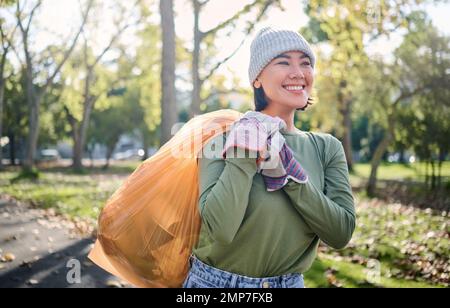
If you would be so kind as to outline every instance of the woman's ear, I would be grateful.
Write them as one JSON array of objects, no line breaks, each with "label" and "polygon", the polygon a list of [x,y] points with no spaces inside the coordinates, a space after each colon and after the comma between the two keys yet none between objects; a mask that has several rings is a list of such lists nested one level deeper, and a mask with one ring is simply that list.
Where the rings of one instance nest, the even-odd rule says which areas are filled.
[{"label": "woman's ear", "polygon": [[254,87],[258,89],[259,88],[261,87],[261,82],[257,79],[256,79],[253,84]]}]

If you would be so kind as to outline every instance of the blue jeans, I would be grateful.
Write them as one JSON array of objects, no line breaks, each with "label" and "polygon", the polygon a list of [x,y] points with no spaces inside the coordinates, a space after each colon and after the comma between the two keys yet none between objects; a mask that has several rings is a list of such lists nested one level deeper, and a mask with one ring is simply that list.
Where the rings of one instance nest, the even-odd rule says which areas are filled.
[{"label": "blue jeans", "polygon": [[253,278],[224,271],[208,265],[202,262],[194,256],[190,256],[190,261],[191,267],[187,277],[184,282],[182,287],[185,288],[304,288],[304,284],[303,275],[298,273],[292,273],[279,276],[259,278]]}]

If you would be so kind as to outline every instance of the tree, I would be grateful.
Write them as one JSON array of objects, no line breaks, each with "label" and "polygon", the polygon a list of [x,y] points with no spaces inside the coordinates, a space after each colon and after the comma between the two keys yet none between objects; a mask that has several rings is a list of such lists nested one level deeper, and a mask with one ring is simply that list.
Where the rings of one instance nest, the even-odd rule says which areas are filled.
[{"label": "tree", "polygon": [[450,91],[448,87],[450,80],[450,37],[439,34],[423,12],[417,12],[411,17],[414,21],[411,25],[409,34],[405,37],[405,41],[396,53],[408,68],[403,74],[417,76],[426,88],[420,95],[411,98],[407,106],[401,105],[398,116],[398,129],[395,136],[397,145],[402,141],[410,146],[421,159],[431,166],[431,177],[426,172],[426,181],[432,189],[440,186],[442,163],[450,149],[450,142],[448,136],[450,132],[450,125],[448,119],[450,115]]},{"label": "tree", "polygon": [[161,128],[161,144],[163,144],[171,138],[171,130],[173,126],[177,121],[177,108],[175,92],[175,63],[176,59],[175,54],[175,31],[173,5],[173,0],[160,0],[160,10],[162,34],[162,59],[161,82],[162,95],[161,104],[162,115]]},{"label": "tree", "polygon": [[108,104],[104,104],[93,111],[93,120],[89,127],[88,142],[91,146],[96,143],[105,145],[107,149],[106,157],[107,161],[105,167],[107,167],[112,154],[119,139],[122,134],[131,134],[141,138],[144,149],[144,159],[148,157],[147,149],[151,145],[159,144],[158,127],[160,120],[160,81],[157,73],[160,67],[158,60],[161,55],[153,51],[159,38],[156,30],[158,26],[149,24],[141,30],[138,36],[143,38],[142,43],[136,50],[136,55],[126,55],[126,46],[119,47],[121,55],[117,60],[118,69],[113,79],[122,81],[107,93]]},{"label": "tree", "polygon": [[[3,122],[2,122],[4,106],[5,88],[6,80],[11,76],[13,72],[12,71],[9,77],[5,76],[6,72],[7,58],[8,52],[10,51],[12,44],[11,40],[13,39],[14,34],[16,27],[8,31],[6,28],[4,19],[0,16],[0,42],[1,46],[0,67],[0,140],[3,135]],[[0,171],[2,168],[2,147],[0,144]]]},{"label": "tree", "polygon": [[[245,6],[235,14],[215,27],[207,31],[201,31],[199,27],[201,11],[209,1],[207,0],[202,1],[196,0],[191,0],[194,12],[194,44],[192,52],[192,78],[193,88],[191,98],[190,118],[201,113],[200,106],[202,102],[201,91],[203,84],[215,73],[218,68],[235,54],[242,45],[245,39],[240,44],[230,55],[207,68],[200,60],[208,57],[202,54],[202,45],[213,45],[214,38],[220,30],[228,29],[228,37],[236,29],[230,26],[243,19],[254,7],[258,10],[256,18],[252,20],[248,20],[244,32],[246,38],[251,33],[255,26],[264,16],[269,7],[276,4],[280,5],[280,0],[255,0],[251,3]],[[208,72],[204,76],[200,76],[200,67]]]},{"label": "tree", "polygon": [[[394,51],[395,62],[391,64],[380,60],[374,62],[366,72],[365,80],[370,80],[370,83],[365,83],[359,97],[369,109],[372,121],[379,123],[384,129],[383,137],[376,149],[371,161],[371,171],[367,187],[367,195],[374,195],[376,186],[377,171],[382,158],[388,147],[402,130],[412,130],[411,122],[405,123],[407,127],[399,127],[401,115],[410,112],[412,108],[418,107],[434,114],[439,110],[437,106],[448,100],[448,90],[445,84],[448,84],[449,78],[447,70],[449,66],[448,59],[450,54],[448,42],[448,38],[440,36],[426,16],[425,12],[415,12],[410,15],[409,33],[405,37],[403,43]],[[421,100],[420,106],[413,103],[417,100]],[[434,95],[440,99],[431,99]]]},{"label": "tree", "polygon": [[98,143],[106,146],[106,161],[104,168],[108,168],[112,154],[121,135],[130,131],[134,123],[132,118],[129,117],[130,113],[129,107],[131,102],[115,97],[108,97],[111,102],[109,108],[102,110],[94,110],[92,114],[92,121],[90,121],[89,128],[88,139],[90,144],[94,144]]},{"label": "tree", "polygon": [[[161,76],[162,53],[158,43],[161,42],[161,26],[152,24],[151,21],[146,21],[144,28],[139,31],[138,36],[140,38],[141,44],[137,47],[134,66],[134,70],[138,72],[137,76],[128,82],[127,88],[132,92],[137,91],[137,106],[131,110],[137,115],[133,118],[140,120],[136,120],[137,126],[142,142],[144,150],[144,160],[149,156],[148,149],[151,146],[157,146],[161,145],[161,133],[162,105],[161,107],[162,85],[159,76]],[[144,16],[151,18],[150,12],[145,12],[145,8],[142,8]],[[177,58],[183,55],[179,49],[176,54]]]},{"label": "tree", "polygon": [[352,109],[354,108],[355,98],[354,92],[359,88],[359,84],[363,81],[359,75],[360,71],[366,67],[368,59],[364,48],[375,40],[381,37],[388,37],[394,32],[407,26],[407,15],[412,6],[425,2],[421,0],[377,1],[360,0],[356,1],[347,0],[341,1],[316,0],[308,2],[305,10],[310,19],[308,26],[300,31],[314,43],[321,43],[331,49],[328,57],[321,57],[318,63],[321,73],[325,76],[320,76],[317,84],[319,101],[326,104],[322,109],[329,111],[336,108],[335,113],[339,120],[339,124],[334,128],[342,142],[350,171],[353,165],[352,150]]},{"label": "tree", "polygon": [[8,138],[9,158],[10,156],[11,165],[15,165],[19,152],[23,147],[25,139],[27,135],[29,126],[27,116],[28,112],[25,87],[26,88],[25,72],[21,71],[9,76],[6,80],[5,89],[5,108],[2,121],[5,128],[5,134]]},{"label": "tree", "polygon": [[[105,99],[107,92],[114,87],[114,83],[119,81],[108,80],[110,73],[102,68],[97,68],[100,64],[106,53],[113,48],[125,30],[138,22],[133,18],[132,14],[129,15],[125,14],[131,11],[116,1],[116,10],[119,15],[115,17],[114,22],[116,28],[104,47],[96,55],[92,47],[95,37],[88,38],[88,29],[83,29],[83,45],[82,50],[72,64],[72,71],[66,73],[73,75],[65,81],[74,86],[67,90],[65,94],[70,96],[71,105],[66,108],[68,120],[71,126],[74,146],[73,157],[73,168],[77,171],[81,171],[83,167],[82,162],[82,158],[86,142],[87,130],[89,126],[90,117],[95,104],[98,100]],[[95,36],[96,32],[95,30],[96,24],[88,24],[90,33]],[[139,1],[136,1],[132,7],[135,8]],[[78,116],[73,113],[81,111]]]},{"label": "tree", "polygon": [[[52,86],[55,79],[58,74],[74,49],[85,24],[93,2],[93,0],[88,1],[86,8],[82,14],[82,23],[68,47],[63,53],[60,61],[54,60],[51,66],[46,63],[53,61],[49,59],[42,59],[46,64],[36,62],[36,57],[33,53],[30,44],[30,31],[34,15],[42,3],[42,0],[38,0],[25,17],[24,6],[21,6],[21,1],[17,1],[16,6],[16,12],[17,22],[22,38],[23,51],[25,60],[26,76],[26,86],[27,100],[29,107],[29,130],[26,145],[26,155],[22,165],[25,172],[30,172],[34,164],[34,160],[38,141],[39,131],[39,110],[42,99],[47,90]],[[44,78],[44,82],[40,83],[37,77],[37,73],[43,73],[37,71],[37,67],[43,69],[46,67],[54,67],[53,71],[49,72]],[[54,54],[51,58],[55,59],[57,58]]]}]

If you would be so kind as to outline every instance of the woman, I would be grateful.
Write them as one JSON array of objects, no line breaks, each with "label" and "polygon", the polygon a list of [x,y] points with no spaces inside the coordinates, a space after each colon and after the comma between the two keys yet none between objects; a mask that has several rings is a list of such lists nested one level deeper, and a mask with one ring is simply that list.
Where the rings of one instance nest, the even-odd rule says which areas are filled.
[{"label": "woman", "polygon": [[[320,240],[337,249],[343,248],[349,241],[355,227],[355,213],[345,156],[341,143],[329,134],[303,132],[294,126],[294,115],[297,110],[305,110],[309,104],[314,80],[315,57],[309,45],[301,35],[293,31],[264,28],[257,35],[251,45],[251,56],[249,68],[249,78],[255,93],[255,108],[259,122],[277,119],[284,123],[279,131],[286,146],[286,153],[292,155],[292,163],[307,175],[303,181],[295,181],[295,176],[287,177],[279,189],[268,190],[268,183],[256,158],[261,154],[237,149],[244,157],[229,155],[227,148],[225,157],[203,157],[199,159],[200,196],[199,206],[202,222],[199,242],[190,260],[190,270],[183,286],[187,288],[206,287],[234,288],[251,287],[300,288],[304,286],[302,273],[308,270],[315,259]],[[206,145],[205,149],[230,140],[230,135],[218,135]],[[285,174],[289,175],[289,167],[283,162]]]}]

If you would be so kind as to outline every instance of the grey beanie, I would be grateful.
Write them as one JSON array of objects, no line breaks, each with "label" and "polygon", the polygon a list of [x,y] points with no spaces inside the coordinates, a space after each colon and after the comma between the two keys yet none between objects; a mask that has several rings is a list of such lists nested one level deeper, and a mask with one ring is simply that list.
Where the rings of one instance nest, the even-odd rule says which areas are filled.
[{"label": "grey beanie", "polygon": [[297,32],[289,30],[280,30],[269,27],[265,27],[259,31],[251,44],[250,49],[251,54],[250,58],[249,71],[248,69],[250,83],[253,85],[253,83],[260,73],[271,60],[281,53],[291,51],[300,51],[307,55],[310,59],[313,68],[315,65],[315,57],[307,41]]}]

